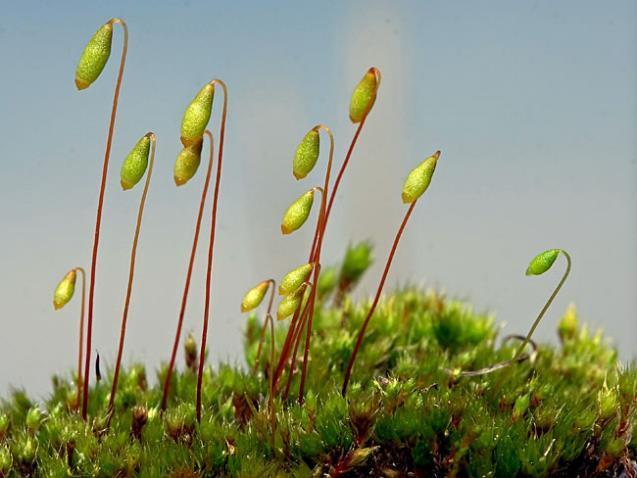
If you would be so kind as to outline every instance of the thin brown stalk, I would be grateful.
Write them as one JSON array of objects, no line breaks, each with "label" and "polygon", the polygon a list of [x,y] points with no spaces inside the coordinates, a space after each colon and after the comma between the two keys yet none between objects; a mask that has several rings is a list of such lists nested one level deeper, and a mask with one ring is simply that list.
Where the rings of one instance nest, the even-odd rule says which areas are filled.
[{"label": "thin brown stalk", "polygon": [[119,24],[122,28],[124,33],[124,37],[119,69],[116,82],[107,137],[98,202],[90,272],[90,279],[88,303],[88,309],[86,355],[84,374],[82,412],[82,418],[86,421],[88,412],[88,405],[89,379],[92,331],[94,299],[96,268],[100,234],[101,220],[111,148],[119,97],[125,65],[128,46],[128,29],[126,23],[122,20],[117,18],[112,20],[113,24]]},{"label": "thin brown stalk", "polygon": [[344,378],[342,390],[342,395],[345,396],[355,360],[363,339],[368,324],[377,306],[388,274],[398,245],[403,232],[417,202],[417,200],[410,204],[397,233],[395,238],[379,284],[377,290],[376,294],[367,315],[359,332],[357,340],[348,363]]},{"label": "thin brown stalk", "polygon": [[264,321],[261,332],[260,341],[258,347],[254,365],[253,366],[253,374],[257,374],[259,362],[265,340],[265,336],[267,331],[268,326],[269,318],[271,319],[271,313],[275,295],[276,289],[276,283],[273,278],[267,280],[270,290],[270,296],[265,320]]},{"label": "thin brown stalk", "polygon": [[228,93],[226,84],[222,80],[216,79],[210,83],[221,85],[224,95],[221,120],[219,143],[219,147],[215,185],[213,196],[212,219],[211,223],[206,278],[206,287],[202,335],[196,394],[196,411],[197,421],[201,422],[201,393],[204,367],[210,307],[211,291],[211,279],[213,263],[213,255],[216,232],[216,223],[218,204],[218,199],[221,176],[225,134],[227,113]]},{"label": "thin brown stalk", "polygon": [[132,247],[130,258],[129,273],[121,324],[117,358],[115,366],[110,395],[107,414],[107,427],[109,426],[114,409],[114,405],[120,371],[124,345],[126,329],[134,278],[137,248],[141,229],[144,210],[153,171],[156,148],[156,137],[154,133],[150,132],[145,135],[150,139],[151,144],[150,159],[144,187],[141,197],[138,210]]},{"label": "thin brown stalk", "polygon": [[86,275],[85,270],[81,267],[76,267],[75,271],[81,275],[82,284],[81,291],[81,308],[79,326],[78,354],[77,371],[77,406],[81,408],[82,390],[82,374],[83,356],[84,334],[85,309],[86,289]]},{"label": "thin brown stalk", "polygon": [[186,278],[183,292],[175,337],[173,343],[171,357],[164,382],[162,398],[160,410],[164,412],[167,406],[172,376],[177,356],[188,299],[191,280],[204,210],[212,172],[214,153],[214,142],[212,133],[208,130],[205,130],[204,135],[208,137],[210,144],[209,159],[198,211],[195,227],[195,231],[189,260]]}]

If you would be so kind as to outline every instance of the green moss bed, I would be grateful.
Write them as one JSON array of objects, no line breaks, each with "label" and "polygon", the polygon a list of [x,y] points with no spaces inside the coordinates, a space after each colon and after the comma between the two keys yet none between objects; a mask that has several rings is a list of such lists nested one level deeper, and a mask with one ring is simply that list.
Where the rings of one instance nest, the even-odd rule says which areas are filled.
[{"label": "green moss bed", "polygon": [[[143,365],[129,366],[121,378],[111,429],[105,430],[105,417],[110,383],[107,375],[91,391],[88,426],[78,415],[74,376],[55,376],[49,399],[39,404],[22,391],[14,391],[0,406],[0,477],[134,476],[151,477],[344,477],[353,476],[394,477],[635,476],[637,443],[635,430],[637,367],[620,363],[615,349],[599,334],[577,324],[572,309],[559,325],[560,346],[540,344],[530,359],[482,376],[465,376],[462,371],[476,370],[512,357],[519,342],[498,337],[499,330],[492,317],[474,312],[468,305],[433,292],[409,288],[386,295],[374,316],[360,352],[346,400],[340,394],[344,370],[369,302],[355,303],[346,297],[338,307],[325,295],[317,307],[305,404],[297,404],[298,376],[294,380],[288,401],[275,400],[275,433],[268,403],[269,349],[266,345],[257,373],[252,373],[262,324],[255,315],[248,319],[245,334],[246,366],[220,365],[207,368],[204,379],[202,423],[196,423],[194,403],[196,381],[192,350],[186,353],[187,365],[175,375],[169,409],[162,415],[158,409],[162,390],[158,384],[164,369],[152,380]],[[285,327],[280,323],[276,333],[279,348],[284,340]]]}]

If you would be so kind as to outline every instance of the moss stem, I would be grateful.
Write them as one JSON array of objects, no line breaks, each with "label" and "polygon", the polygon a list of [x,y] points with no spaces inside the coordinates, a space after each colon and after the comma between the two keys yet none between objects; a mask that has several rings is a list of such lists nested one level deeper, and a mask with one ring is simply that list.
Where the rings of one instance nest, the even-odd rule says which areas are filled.
[{"label": "moss stem", "polygon": [[96,268],[100,234],[101,219],[105,192],[112,141],[120,91],[121,87],[126,60],[128,45],[128,29],[126,23],[120,19],[113,19],[113,24],[118,24],[123,28],[124,36],[121,57],[115,88],[108,131],[106,144],[98,202],[90,272],[90,280],[88,300],[86,355],[84,374],[82,409],[82,417],[86,421],[88,412],[88,403],[89,379],[92,331],[94,297]]},{"label": "moss stem", "polygon": [[204,367],[210,307],[211,291],[211,279],[213,263],[213,255],[216,232],[216,224],[218,204],[218,199],[221,176],[227,114],[228,92],[226,84],[222,80],[216,79],[210,83],[218,84],[223,90],[224,96],[221,119],[219,142],[219,146],[215,184],[213,195],[212,218],[210,232],[210,236],[207,265],[205,298],[200,357],[198,371],[196,395],[196,413],[197,421],[201,422],[201,392]]},{"label": "moss stem", "polygon": [[567,267],[560,281],[539,313],[526,336],[526,337],[517,350],[513,360],[517,359],[523,351],[525,347],[529,342],[535,330],[541,321],[550,306],[570,274],[572,264],[571,255],[566,251],[560,248],[560,251],[565,257],[567,261]]},{"label": "moss stem", "polygon": [[156,135],[150,131],[146,136],[150,139],[151,145],[150,159],[144,187],[140,201],[138,211],[130,259],[128,280],[122,317],[117,357],[115,365],[107,414],[107,426],[110,426],[110,422],[112,417],[123,353],[126,329],[134,278],[137,248],[141,229],[144,210],[149,188],[151,182],[154,164],[156,149]]},{"label": "moss stem", "polygon": [[175,336],[172,349],[171,357],[166,374],[163,387],[162,399],[160,409],[162,412],[166,410],[172,377],[178,351],[188,299],[191,280],[198,243],[202,220],[213,167],[214,151],[214,141],[212,133],[208,130],[204,130],[204,136],[208,137],[210,145],[208,166],[201,196],[195,227],[194,235],[182,297]]},{"label": "moss stem", "polygon": [[355,360],[363,339],[366,329],[378,303],[398,245],[403,232],[417,202],[417,200],[410,204],[397,233],[394,241],[380,281],[373,302],[360,330],[345,373],[342,389],[342,395],[345,396]]}]

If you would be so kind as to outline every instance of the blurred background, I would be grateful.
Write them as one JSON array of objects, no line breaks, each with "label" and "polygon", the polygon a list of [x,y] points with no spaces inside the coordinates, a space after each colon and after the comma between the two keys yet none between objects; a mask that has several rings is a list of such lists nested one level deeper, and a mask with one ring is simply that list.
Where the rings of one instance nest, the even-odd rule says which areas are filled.
[{"label": "blurred background", "polygon": [[[556,342],[556,323],[570,301],[576,302],[582,320],[612,337],[624,361],[636,357],[637,259],[637,2],[626,0],[607,3],[587,0],[509,2],[440,1],[211,2],[195,0],[183,2],[5,2],[0,20],[0,105],[0,219],[0,394],[22,385],[41,398],[49,391],[51,373],[70,371],[75,362],[79,297],[57,314],[51,304],[54,287],[67,270],[79,264],[88,270],[103,151],[122,36],[116,28],[112,58],[99,80],[88,90],[77,92],[73,80],[76,63],[86,42],[102,23],[120,15],[130,26],[130,48],[121,97],[105,204],[95,300],[94,345],[106,367],[114,363],[135,217],[141,188],[122,192],[117,178],[121,161],[140,136],[152,129],[158,136],[157,165],[144,219],[124,359],[144,361],[151,369],[169,357],[186,269],[203,174],[178,190],[172,180],[173,161],[180,149],[179,127],[183,110],[202,85],[217,76],[230,86],[229,113],[216,251],[209,342],[211,359],[242,362],[240,301],[245,290],[264,278],[280,276],[306,259],[313,227],[283,238],[278,230],[283,211],[303,190],[322,181],[325,157],[311,178],[299,184],[291,174],[292,156],[301,137],[318,121],[329,125],[336,135],[336,159],[339,165],[355,130],[347,116],[350,93],[368,67],[375,64],[384,74],[380,92],[340,189],[325,240],[324,264],[337,263],[350,241],[372,239],[377,260],[356,293],[372,295],[405,207],[399,201],[406,172],[436,149],[444,151],[431,187],[412,217],[391,272],[387,289],[409,283],[441,288],[450,296],[470,300],[478,311],[492,311],[507,333],[525,333],[564,270],[563,258],[546,276],[526,278],[523,270],[538,251],[554,247],[566,248],[574,258],[573,274],[536,334],[538,340]],[[185,327],[200,335],[206,240],[201,242]],[[211,124],[218,125],[219,103]]]}]

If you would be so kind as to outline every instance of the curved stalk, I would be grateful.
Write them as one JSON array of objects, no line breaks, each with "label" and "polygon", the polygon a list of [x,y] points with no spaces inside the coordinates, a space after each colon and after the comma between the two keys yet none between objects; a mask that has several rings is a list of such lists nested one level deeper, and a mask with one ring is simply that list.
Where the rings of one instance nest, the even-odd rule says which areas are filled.
[{"label": "curved stalk", "polygon": [[150,139],[151,145],[150,159],[144,187],[140,200],[130,258],[129,273],[121,324],[118,350],[107,413],[107,426],[109,426],[112,416],[122,359],[129,308],[132,292],[138,243],[141,230],[142,220],[147,196],[152,176],[154,164],[156,148],[156,135],[150,132],[145,135]]},{"label": "curved stalk", "polygon": [[82,373],[84,332],[85,310],[86,288],[86,275],[85,270],[81,267],[77,267],[73,269],[80,274],[82,279],[81,296],[81,308],[79,326],[78,354],[77,371],[77,406],[81,407],[82,389]]},{"label": "curved stalk", "polygon": [[378,304],[382,290],[384,286],[394,256],[401,237],[407,223],[415,207],[417,200],[410,204],[401,224],[394,241],[379,284],[373,302],[360,330],[356,343],[353,350],[345,373],[342,391],[342,395],[345,396],[353,367],[356,357],[361,345],[368,324]]},{"label": "curved stalk", "polygon": [[[334,139],[333,134],[330,128],[323,124],[318,124],[315,129],[324,131],[328,136],[330,145],[329,148],[328,162],[324,179],[324,185],[322,191],[322,198],[320,211],[309,256],[309,262],[318,264],[320,261],[320,252],[322,245],[323,232],[325,227],[327,202],[328,193],[334,154]],[[296,319],[291,322],[285,344],[282,354],[279,365],[283,364],[287,361],[290,343],[296,335],[295,326],[303,327],[305,325],[304,318],[307,310],[307,306],[303,312],[301,321],[298,325]],[[315,296],[318,285],[318,272],[315,267],[312,290],[311,294]],[[277,368],[278,373],[275,379],[275,386],[283,370],[283,367]],[[304,355],[304,370],[306,370],[306,355]],[[298,345],[295,343],[295,356]],[[292,379],[290,377],[288,382]]]},{"label": "curved stalk", "polygon": [[211,279],[213,263],[213,255],[216,232],[216,221],[218,205],[218,199],[221,176],[227,113],[228,93],[226,84],[222,80],[216,79],[210,83],[221,85],[224,95],[221,119],[217,167],[213,197],[212,216],[206,277],[206,286],[203,324],[198,372],[196,396],[196,411],[197,421],[201,422],[201,391],[203,375],[206,347],[209,317],[211,293]]},{"label": "curved stalk", "polygon": [[513,360],[517,359],[523,351],[525,346],[530,340],[535,330],[541,321],[550,306],[562,287],[569,275],[571,270],[572,262],[570,254],[561,248],[560,251],[565,257],[567,261],[567,267],[561,279],[549,298],[539,313],[533,324],[519,348],[518,348]]},{"label": "curved stalk", "polygon": [[209,160],[205,179],[201,196],[199,208],[197,216],[193,241],[181,303],[176,332],[172,350],[171,357],[164,382],[162,398],[160,409],[162,411],[166,410],[173,371],[176,360],[187,304],[191,280],[196,253],[203,214],[212,172],[214,153],[214,141],[212,133],[208,130],[205,130],[204,135],[208,137],[210,143]]},{"label": "curved stalk", "polygon": [[262,327],[260,340],[254,365],[253,366],[253,374],[257,373],[261,354],[265,339],[265,336],[267,331],[269,319],[272,320],[271,314],[276,288],[276,283],[274,279],[268,279],[267,281],[271,290],[265,319]]},{"label": "curved stalk", "polygon": [[107,137],[98,202],[90,272],[90,280],[88,302],[86,353],[86,357],[84,371],[83,396],[82,405],[82,416],[85,421],[87,419],[90,363],[94,298],[95,281],[97,257],[99,244],[101,220],[111,148],[119,97],[126,60],[128,45],[128,29],[126,23],[118,17],[112,20],[112,24],[118,24],[123,28],[124,36],[120,64],[116,82]]}]

